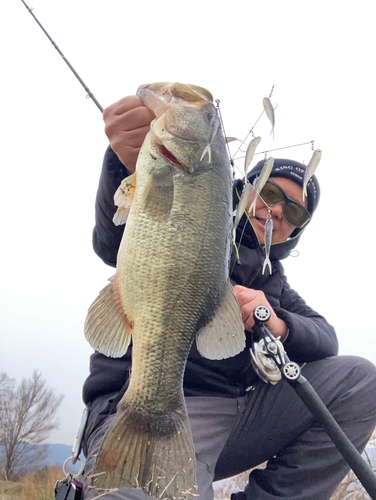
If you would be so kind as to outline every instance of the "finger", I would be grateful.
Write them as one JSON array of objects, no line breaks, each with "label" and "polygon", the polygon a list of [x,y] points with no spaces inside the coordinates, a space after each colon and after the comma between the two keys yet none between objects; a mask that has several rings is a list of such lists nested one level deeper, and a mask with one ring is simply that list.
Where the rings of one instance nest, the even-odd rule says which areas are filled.
[{"label": "finger", "polygon": [[244,288],[243,290],[239,290],[237,294],[235,296],[237,300],[240,307],[241,308],[249,303],[254,301],[257,297],[258,296],[258,292],[252,289],[250,289]]},{"label": "finger", "polygon": [[[138,126],[132,125],[132,126],[121,123],[117,120],[113,120],[105,124],[105,132],[108,138],[113,149],[115,150],[118,144],[123,144],[127,146],[136,147],[140,147],[150,129],[150,124],[147,122],[146,124]],[[137,121],[136,125],[140,124]]]},{"label": "finger", "polygon": [[103,116],[105,118],[114,114],[119,115],[123,114],[135,108],[143,106],[142,100],[136,95],[127,96],[112,104],[104,109]]},{"label": "finger", "polygon": [[141,147],[142,144],[146,136],[150,129],[149,125],[135,129],[133,129],[128,131],[124,130],[117,130],[116,133],[112,133],[110,127],[106,129],[106,134],[110,141],[111,147],[115,150],[123,145],[131,147]]},{"label": "finger", "polygon": [[233,288],[233,290],[236,297],[241,291],[246,290],[247,290],[247,288],[243,286],[239,285],[234,285]]},{"label": "finger", "polygon": [[155,114],[150,109],[145,106],[141,106],[131,110],[121,115],[114,117],[114,122],[116,122],[122,130],[130,130],[135,129],[146,126],[150,126],[151,121],[155,118]]},{"label": "finger", "polygon": [[150,84],[141,84],[137,89],[136,93],[137,95],[138,91],[148,85]]},{"label": "finger", "polygon": [[140,149],[141,148],[133,148],[126,146],[122,146],[120,149],[114,150],[120,160],[127,169],[129,173],[131,173],[135,172],[138,156]]},{"label": "finger", "polygon": [[252,302],[246,301],[242,301],[242,299],[239,303],[239,295],[237,298],[241,314],[243,322],[245,322],[250,313],[250,312],[252,308]]},{"label": "finger", "polygon": [[253,315],[253,310],[244,322],[244,326],[247,331],[251,331],[255,323],[255,321]]},{"label": "finger", "polygon": [[153,112],[144,106],[131,110],[126,113],[122,115],[111,115],[105,119],[105,131],[106,135],[110,138],[114,135],[121,131],[129,131],[140,128],[145,126],[149,127],[151,122],[155,117]]}]

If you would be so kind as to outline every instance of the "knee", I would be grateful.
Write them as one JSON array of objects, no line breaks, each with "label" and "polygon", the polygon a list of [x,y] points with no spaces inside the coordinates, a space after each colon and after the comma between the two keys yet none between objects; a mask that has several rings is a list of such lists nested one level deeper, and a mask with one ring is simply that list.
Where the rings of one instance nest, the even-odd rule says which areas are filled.
[{"label": "knee", "polygon": [[364,358],[356,356],[338,356],[337,359],[343,372],[344,376],[352,378],[354,383],[359,384],[359,383],[363,386],[370,384],[371,386],[375,387],[376,383],[376,366],[370,361]]},{"label": "knee", "polygon": [[348,404],[362,412],[369,413],[376,412],[376,369],[375,365],[366,359],[355,356],[335,356],[315,362],[308,363],[301,373],[306,376],[325,403],[330,406],[339,404],[346,407]]},{"label": "knee", "polygon": [[338,386],[340,389],[338,402],[348,407],[351,406],[353,412],[363,416],[363,418],[367,416],[376,421],[376,366],[367,359],[356,356],[339,356],[333,359],[332,363],[337,365],[332,371],[332,373],[337,373],[335,379],[338,379]]}]

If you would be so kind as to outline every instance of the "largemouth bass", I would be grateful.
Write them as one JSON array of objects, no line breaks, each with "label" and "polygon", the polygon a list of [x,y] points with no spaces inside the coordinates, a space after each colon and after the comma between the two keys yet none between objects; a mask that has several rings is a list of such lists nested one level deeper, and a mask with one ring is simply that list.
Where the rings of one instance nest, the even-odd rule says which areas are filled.
[{"label": "largemouth bass", "polygon": [[85,334],[92,347],[108,356],[117,357],[124,355],[132,338],[132,370],[129,387],[118,406],[116,414],[98,455],[93,482],[95,488],[141,487],[149,494],[159,498],[184,498],[195,494],[195,455],[183,392],[183,375],[191,345],[195,338],[201,354],[210,359],[220,359],[238,354],[245,348],[245,333],[240,311],[229,280],[228,269],[232,220],[232,185],[230,164],[221,128],[212,133],[217,111],[207,90],[192,85],[159,83],[144,87],[138,94],[143,101],[157,115],[139,153],[135,174],[124,179],[114,198],[119,208],[113,220],[118,224],[127,222],[118,254],[116,274],[90,307],[85,325]]}]

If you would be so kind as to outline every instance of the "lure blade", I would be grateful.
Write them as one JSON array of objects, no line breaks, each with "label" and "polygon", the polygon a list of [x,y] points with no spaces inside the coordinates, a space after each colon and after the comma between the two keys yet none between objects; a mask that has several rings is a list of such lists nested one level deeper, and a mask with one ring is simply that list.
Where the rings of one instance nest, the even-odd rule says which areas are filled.
[{"label": "lure blade", "polygon": [[307,186],[309,181],[313,175],[316,169],[319,164],[321,159],[322,152],[320,149],[316,149],[318,150],[315,150],[307,166],[304,177],[303,184],[303,202],[307,196]]},{"label": "lure blade", "polygon": [[270,175],[274,164],[274,158],[270,157],[269,157],[264,163],[263,167],[259,176],[256,181],[255,188],[254,186],[255,192],[255,197],[253,201],[249,210],[249,214],[253,209],[253,215],[255,215],[256,202],[259,195]]},{"label": "lure blade", "polygon": [[264,275],[267,265],[269,269],[269,273],[272,274],[272,268],[270,258],[270,252],[272,239],[273,227],[273,222],[271,218],[268,218],[265,223],[264,237],[265,245],[265,259],[263,264],[262,273]]},{"label": "lure blade", "polygon": [[273,133],[273,141],[274,139],[274,135],[275,118],[274,109],[271,102],[269,98],[264,98],[263,101],[263,106],[266,114],[271,123],[272,127],[272,129],[270,135],[272,135]]},{"label": "lure blade", "polygon": [[245,158],[244,171],[245,182],[248,182],[247,175],[247,173],[249,166],[253,159],[255,152],[256,149],[261,140],[261,137],[254,137],[248,145]]}]

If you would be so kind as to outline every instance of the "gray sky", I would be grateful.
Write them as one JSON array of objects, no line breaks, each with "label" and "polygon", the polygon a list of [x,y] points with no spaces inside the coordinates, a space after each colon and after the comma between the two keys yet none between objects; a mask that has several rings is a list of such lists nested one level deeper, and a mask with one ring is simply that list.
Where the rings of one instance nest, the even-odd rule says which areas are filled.
[{"label": "gray sky", "polygon": [[[323,191],[320,206],[299,245],[299,256],[283,262],[291,285],[337,328],[342,354],[357,354],[376,362],[374,307],[375,262],[372,257],[375,168],[372,154],[375,132],[374,13],[370,1],[346,2],[272,0],[268,2],[233,1],[222,4],[212,1],[191,1],[189,5],[169,0],[162,3],[151,1],[137,2],[84,0],[28,0],[36,15],[104,108],[124,96],[134,93],[141,82],[178,81],[207,87],[220,102],[227,135],[244,138],[262,112],[262,100],[275,84],[272,102],[277,105],[274,143],[269,137],[270,125],[264,115],[254,131],[263,138],[258,150],[277,148],[312,141],[324,152],[317,173]],[[107,145],[101,115],[23,5],[21,0],[7,0],[2,10],[0,36],[2,75],[0,85],[2,98],[0,204],[2,238],[1,251],[0,329],[1,333],[0,370],[20,380],[22,376],[30,376],[34,367],[40,370],[50,386],[65,395],[60,414],[60,429],[51,435],[50,442],[72,444],[82,415],[81,387],[88,373],[90,349],[82,333],[88,307],[114,271],[95,256],[91,246],[95,197],[103,154]],[[312,152],[309,145],[270,153],[276,157],[287,157],[308,163]]]}]

